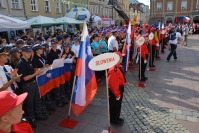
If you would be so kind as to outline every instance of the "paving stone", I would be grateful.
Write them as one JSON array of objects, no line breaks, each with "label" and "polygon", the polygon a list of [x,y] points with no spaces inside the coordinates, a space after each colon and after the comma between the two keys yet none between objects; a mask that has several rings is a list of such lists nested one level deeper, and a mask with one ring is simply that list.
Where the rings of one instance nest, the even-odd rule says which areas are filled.
[{"label": "paving stone", "polygon": [[189,116],[193,116],[193,112],[189,111],[183,111],[183,115]]},{"label": "paving stone", "polygon": [[187,116],[187,120],[193,122],[198,122],[198,119],[195,117],[193,117]]},{"label": "paving stone", "polygon": [[182,115],[176,114],[176,119],[182,120],[186,120],[188,118],[184,115]]},{"label": "paving stone", "polygon": [[197,112],[193,112],[193,117],[198,117],[199,119],[199,113]]},{"label": "paving stone", "polygon": [[182,110],[179,110],[173,109],[173,113],[178,114],[182,114]]}]

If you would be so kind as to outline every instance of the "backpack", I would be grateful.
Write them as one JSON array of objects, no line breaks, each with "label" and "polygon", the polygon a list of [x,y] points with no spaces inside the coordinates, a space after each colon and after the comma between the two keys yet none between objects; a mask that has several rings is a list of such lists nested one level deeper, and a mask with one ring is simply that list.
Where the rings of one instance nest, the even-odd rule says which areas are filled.
[{"label": "backpack", "polygon": [[174,32],[170,34],[170,40],[175,40],[176,38],[176,32],[175,34]]}]

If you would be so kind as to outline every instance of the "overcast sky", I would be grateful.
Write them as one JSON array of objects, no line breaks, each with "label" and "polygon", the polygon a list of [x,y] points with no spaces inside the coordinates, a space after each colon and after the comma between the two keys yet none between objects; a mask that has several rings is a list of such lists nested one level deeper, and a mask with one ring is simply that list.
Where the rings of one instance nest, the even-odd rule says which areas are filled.
[{"label": "overcast sky", "polygon": [[150,0],[137,0],[140,2],[145,4],[146,5],[150,6]]}]

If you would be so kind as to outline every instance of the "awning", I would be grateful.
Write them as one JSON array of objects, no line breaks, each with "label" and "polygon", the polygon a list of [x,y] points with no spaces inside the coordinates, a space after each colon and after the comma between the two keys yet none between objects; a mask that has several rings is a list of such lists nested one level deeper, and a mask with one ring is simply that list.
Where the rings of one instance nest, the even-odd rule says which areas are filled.
[{"label": "awning", "polygon": [[67,17],[63,17],[56,19],[57,21],[63,24],[83,24],[84,22],[71,18]]},{"label": "awning", "polygon": [[25,29],[26,29],[30,28],[30,24],[28,22],[24,21],[14,18],[3,15],[0,14],[0,31],[16,30]]},{"label": "awning", "polygon": [[28,20],[25,20],[30,23],[32,27],[45,26],[62,25],[61,24],[61,23],[54,18],[52,18],[44,16],[36,16],[38,17],[34,17]]}]

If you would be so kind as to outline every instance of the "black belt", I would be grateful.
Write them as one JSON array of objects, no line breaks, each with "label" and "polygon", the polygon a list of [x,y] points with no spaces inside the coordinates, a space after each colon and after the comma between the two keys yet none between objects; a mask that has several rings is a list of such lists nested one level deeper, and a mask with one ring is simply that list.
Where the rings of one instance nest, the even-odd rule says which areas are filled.
[{"label": "black belt", "polygon": [[25,83],[25,84],[29,86],[37,82],[35,81],[37,80],[33,80],[33,81]]},{"label": "black belt", "polygon": [[108,52],[115,52],[113,50],[109,50]]}]

